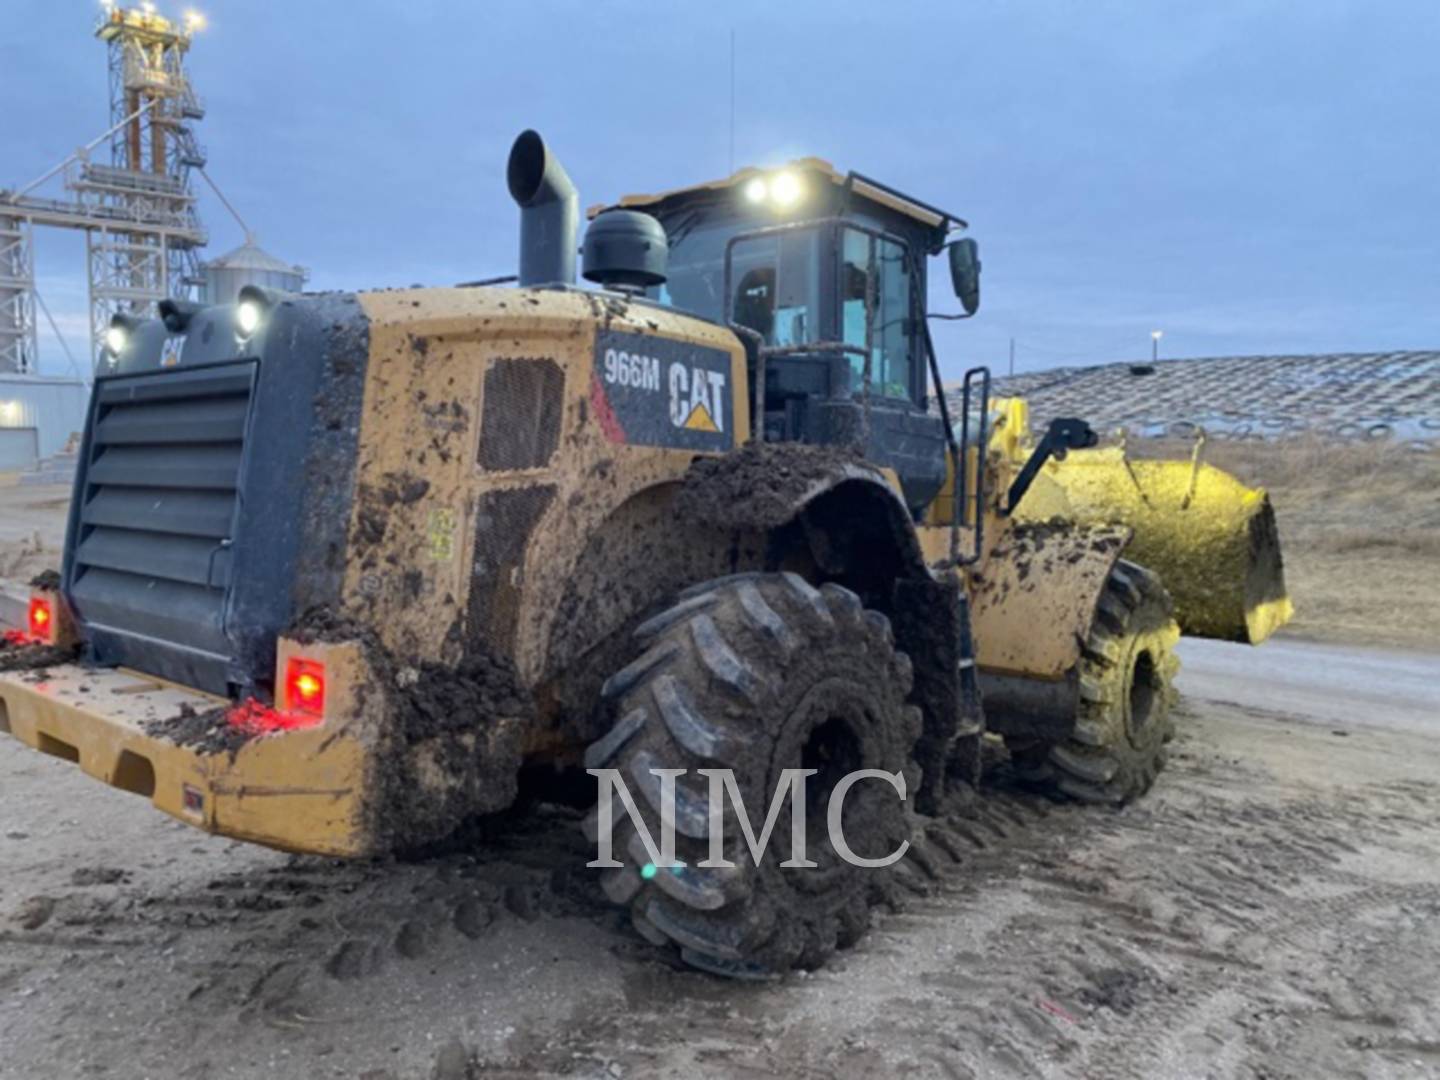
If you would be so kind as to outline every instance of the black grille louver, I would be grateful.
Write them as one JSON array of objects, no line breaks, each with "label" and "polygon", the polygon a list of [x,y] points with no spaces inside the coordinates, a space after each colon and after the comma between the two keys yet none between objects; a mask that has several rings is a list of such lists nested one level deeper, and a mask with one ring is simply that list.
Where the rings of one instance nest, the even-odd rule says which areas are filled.
[{"label": "black grille louver", "polygon": [[98,379],[66,574],[69,596],[84,624],[97,661],[125,665],[216,692],[225,692],[234,649],[224,626],[230,590],[234,534],[256,364],[246,361]]}]

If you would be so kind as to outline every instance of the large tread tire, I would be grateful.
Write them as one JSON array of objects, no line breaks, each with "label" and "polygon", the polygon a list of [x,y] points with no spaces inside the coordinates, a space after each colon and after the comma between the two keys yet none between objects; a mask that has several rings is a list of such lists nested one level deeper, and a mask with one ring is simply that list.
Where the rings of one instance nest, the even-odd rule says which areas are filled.
[{"label": "large tread tire", "polygon": [[[703,970],[734,977],[765,978],[796,967],[817,968],[839,947],[849,946],[868,929],[871,905],[891,898],[890,885],[898,863],[886,868],[859,868],[838,857],[825,833],[827,794],[842,774],[863,768],[903,774],[910,800],[920,779],[912,751],[921,731],[921,711],[905,702],[913,684],[910,660],[895,648],[888,618],[864,608],[855,593],[831,583],[816,589],[795,574],[740,574],[686,590],[675,605],[637,628],[640,657],[609,679],[602,693],[616,720],[612,732],[590,747],[586,767],[619,769],[657,846],[660,842],[659,786],[650,769],[685,769],[676,782],[676,871],[650,866],[637,830],[617,798],[614,802],[613,855],[624,867],[599,871],[608,899],[628,907],[637,932],[650,941],[676,947],[683,962]],[[731,768],[757,838],[784,768],[819,768],[807,781],[807,856],[817,868],[780,867],[791,851],[789,798],[785,801],[759,865],[753,861],[732,808],[725,817],[726,855],[735,868],[699,868],[708,855],[708,782],[698,768]],[[851,788],[844,804],[844,835],[851,847],[864,858],[884,858],[911,836],[909,807],[887,783],[865,779]],[[599,828],[594,811],[585,824],[592,843]]]},{"label": "large tread tire", "polygon": [[1120,806],[1146,793],[1166,764],[1168,743],[1175,733],[1171,711],[1175,698],[1174,679],[1180,664],[1173,651],[1180,634],[1170,597],[1156,574],[1132,562],[1120,560],[1108,577],[1078,665],[1078,709],[1072,736],[1059,742],[1040,741],[1012,747],[1012,758],[1022,781],[1077,801]]}]

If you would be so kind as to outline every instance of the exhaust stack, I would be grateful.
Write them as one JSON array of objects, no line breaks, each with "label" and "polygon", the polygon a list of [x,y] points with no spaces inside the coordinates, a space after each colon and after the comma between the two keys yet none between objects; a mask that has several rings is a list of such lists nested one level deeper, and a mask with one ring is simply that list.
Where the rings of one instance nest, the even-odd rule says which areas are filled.
[{"label": "exhaust stack", "polygon": [[517,137],[509,156],[507,178],[510,194],[521,209],[519,285],[573,284],[575,280],[579,211],[578,194],[564,168],[535,130],[526,130]]}]

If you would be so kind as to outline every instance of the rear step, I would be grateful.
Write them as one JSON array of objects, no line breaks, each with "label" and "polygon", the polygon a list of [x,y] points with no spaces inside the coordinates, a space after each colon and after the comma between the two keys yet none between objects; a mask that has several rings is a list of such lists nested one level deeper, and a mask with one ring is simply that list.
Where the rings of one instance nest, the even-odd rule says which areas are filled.
[{"label": "rear step", "polygon": [[[115,787],[153,799],[158,806],[156,751],[172,744],[157,741],[145,731],[145,724],[178,715],[186,707],[202,713],[229,702],[120,669],[89,670],[68,665],[37,672],[18,672],[0,676],[0,732],[9,733],[40,752],[79,765],[86,773]],[[96,723],[77,710],[103,706],[106,722]]]},{"label": "rear step", "polygon": [[248,739],[227,750],[180,745],[152,730],[193,711],[199,715],[231,706],[231,701],[121,668],[92,669],[68,663],[41,670],[0,673],[0,729],[34,749],[77,765],[87,774],[115,788],[149,798],[155,807],[186,823],[216,833],[285,850],[344,856],[370,854],[374,838],[366,827],[365,788],[373,763],[350,725],[342,722]]}]

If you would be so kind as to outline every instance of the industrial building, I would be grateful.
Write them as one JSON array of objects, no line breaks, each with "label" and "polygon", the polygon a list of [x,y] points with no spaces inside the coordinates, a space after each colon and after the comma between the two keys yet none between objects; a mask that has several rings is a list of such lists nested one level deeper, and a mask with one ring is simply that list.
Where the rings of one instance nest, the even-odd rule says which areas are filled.
[{"label": "industrial building", "polygon": [[[106,47],[109,126],[102,134],[28,183],[9,190],[0,185],[0,472],[27,470],[61,452],[84,424],[91,371],[107,371],[106,333],[113,317],[155,318],[157,302],[167,297],[231,304],[242,285],[255,284],[282,291],[301,291],[308,272],[261,251],[247,225],[205,171],[206,155],[195,131],[206,110],[189,77],[187,58],[195,36],[205,25],[204,17],[190,10],[177,20],[161,14],[150,0],[129,7],[103,0],[93,35]],[[35,283],[34,244],[37,232],[57,228],[84,232],[89,290],[89,341],[82,357],[72,354]],[[192,176],[202,177],[240,226],[246,240],[240,247],[207,262],[199,255],[209,236],[197,213]],[[77,378],[38,376],[38,331],[42,317],[49,323]],[[42,470],[47,478],[56,472],[53,461]]]},{"label": "industrial building", "polygon": [[83,380],[32,375],[0,374],[0,473],[30,469],[40,460],[60,453],[82,429],[89,396],[89,387]]}]

